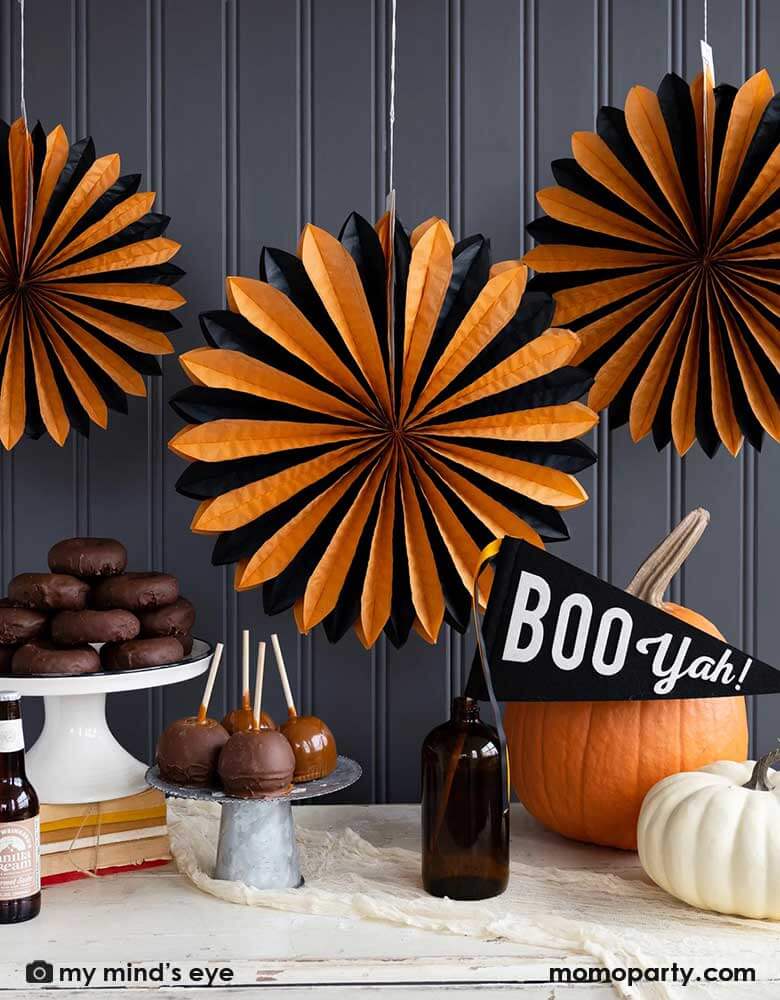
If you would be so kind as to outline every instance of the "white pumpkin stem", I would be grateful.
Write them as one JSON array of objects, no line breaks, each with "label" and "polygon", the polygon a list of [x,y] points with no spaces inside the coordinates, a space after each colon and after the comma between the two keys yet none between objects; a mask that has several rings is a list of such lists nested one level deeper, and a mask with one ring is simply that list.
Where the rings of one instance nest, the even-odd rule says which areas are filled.
[{"label": "white pumpkin stem", "polygon": [[768,770],[771,765],[780,760],[780,748],[770,752],[756,762],[750,779],[742,787],[753,790],[762,791],[770,791],[774,789],[767,784]]},{"label": "white pumpkin stem", "polygon": [[679,570],[709,524],[710,516],[709,512],[702,508],[696,508],[690,512],[650,554],[640,566],[630,584],[625,591],[655,607],[661,607],[664,595],[672,579]]}]

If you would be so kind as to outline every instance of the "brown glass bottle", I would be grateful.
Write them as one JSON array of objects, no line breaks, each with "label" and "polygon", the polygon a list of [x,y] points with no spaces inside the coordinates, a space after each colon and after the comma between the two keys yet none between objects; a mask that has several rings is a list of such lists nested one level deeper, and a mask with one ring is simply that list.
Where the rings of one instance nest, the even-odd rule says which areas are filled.
[{"label": "brown glass bottle", "polygon": [[37,796],[26,776],[24,758],[24,743],[22,731],[20,694],[12,691],[0,691],[0,925],[30,920],[39,914],[41,907],[39,805]]},{"label": "brown glass bottle", "polygon": [[486,899],[502,893],[507,886],[509,873],[509,816],[504,807],[499,741],[495,730],[480,720],[478,703],[470,698],[459,697],[454,700],[451,719],[430,732],[422,747],[422,877],[425,890],[432,895],[462,900]]}]

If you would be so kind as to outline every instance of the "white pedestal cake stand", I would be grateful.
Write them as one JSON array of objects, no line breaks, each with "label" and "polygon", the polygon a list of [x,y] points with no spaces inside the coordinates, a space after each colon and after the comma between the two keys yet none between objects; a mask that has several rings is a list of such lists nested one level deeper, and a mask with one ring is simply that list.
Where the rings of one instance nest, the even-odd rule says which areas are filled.
[{"label": "white pedestal cake stand", "polygon": [[44,698],[45,720],[40,737],[26,755],[27,774],[42,803],[57,804],[89,803],[137,794],[147,788],[145,776],[148,765],[135,758],[123,748],[110,731],[106,716],[106,694],[148,689],[186,681],[203,674],[208,667],[212,649],[204,640],[194,639],[191,655],[181,662],[158,667],[120,672],[102,672],[80,676],[58,676],[36,677],[0,674],[0,687],[19,691],[22,696],[39,696]]}]

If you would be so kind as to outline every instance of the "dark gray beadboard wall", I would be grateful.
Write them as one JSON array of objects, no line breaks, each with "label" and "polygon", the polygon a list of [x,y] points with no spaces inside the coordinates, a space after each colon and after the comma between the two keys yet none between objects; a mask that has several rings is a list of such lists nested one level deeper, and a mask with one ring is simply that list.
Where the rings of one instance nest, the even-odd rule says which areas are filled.
[{"label": "dark gray beadboard wall", "polygon": [[[198,311],[220,306],[224,273],[256,274],[261,243],[292,249],[306,220],[336,231],[351,209],[373,217],[382,209],[386,182],[385,107],[389,0],[27,0],[27,108],[48,128],[61,121],[73,137],[92,133],[99,153],[119,151],[125,172],[140,171],[173,221],[168,232],[184,245],[176,261],[188,271],[179,287],[188,299],[176,348],[183,351],[199,344]],[[491,236],[496,257],[518,257],[526,244],[523,225],[535,215],[534,190],[550,182],[549,161],[568,154],[570,132],[591,127],[599,103],[621,103],[636,81],[653,87],[669,68],[690,76],[698,70],[703,0],[398,0],[398,67],[396,173],[400,215],[409,226],[434,213],[448,217],[456,236],[478,231]],[[301,640],[290,619],[264,620],[256,594],[234,595],[228,572],[210,567],[210,541],[187,530],[194,505],[173,492],[182,465],[164,446],[178,425],[165,400],[185,381],[175,358],[169,358],[145,400],[131,400],[129,417],[112,416],[110,430],[59,448],[47,441],[25,442],[0,458],[0,565],[3,585],[14,572],[43,568],[50,543],[76,532],[118,536],[127,543],[133,565],[176,572],[198,609],[200,634],[229,643],[214,715],[237,699],[237,637],[242,626],[281,632],[301,708],[327,718],[342,749],[364,763],[366,776],[351,792],[355,801],[404,801],[417,797],[419,744],[426,731],[442,719],[463,675],[467,647],[460,637],[444,636],[436,649],[414,639],[400,652],[381,643],[367,654],[352,637],[333,648],[318,634]],[[686,509],[701,504],[712,510],[713,522],[672,593],[717,622],[726,635],[770,661],[780,660],[780,616],[778,610],[780,447],[769,440],[763,454],[707,459],[697,450],[684,459],[631,442],[625,427],[610,437],[603,423],[596,438],[601,463],[583,477],[592,501],[569,518],[573,539],[555,549],[562,556],[623,585],[645,553]],[[710,0],[710,31],[718,79],[736,83],[764,64],[780,80],[780,7],[775,0]],[[160,691],[116,696],[109,706],[114,729],[133,751],[148,757],[162,724],[195,708],[200,686],[196,683]],[[0,108],[7,119],[19,110],[18,10],[16,0],[0,0]],[[754,749],[767,750],[780,734],[780,696],[765,698],[751,709]],[[25,707],[31,738],[40,726],[40,708],[31,700]],[[270,674],[269,709],[281,715],[281,696]]]}]

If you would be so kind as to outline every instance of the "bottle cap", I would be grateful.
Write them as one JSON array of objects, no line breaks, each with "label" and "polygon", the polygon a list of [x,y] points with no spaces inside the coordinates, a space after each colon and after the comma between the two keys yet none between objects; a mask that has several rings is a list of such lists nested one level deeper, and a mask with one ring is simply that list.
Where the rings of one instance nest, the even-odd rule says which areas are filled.
[{"label": "bottle cap", "polygon": [[19,692],[11,690],[0,690],[0,702],[7,702],[19,700],[22,698]]},{"label": "bottle cap", "polygon": [[480,717],[479,706],[479,702],[467,696],[459,696],[454,698],[452,713],[454,717],[459,718],[465,721],[478,721]]}]

